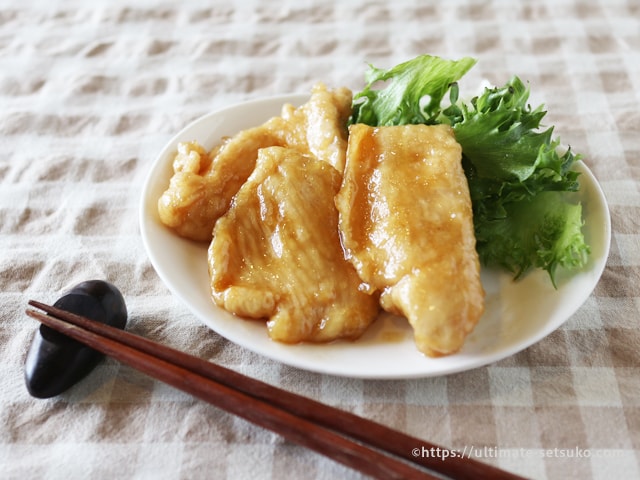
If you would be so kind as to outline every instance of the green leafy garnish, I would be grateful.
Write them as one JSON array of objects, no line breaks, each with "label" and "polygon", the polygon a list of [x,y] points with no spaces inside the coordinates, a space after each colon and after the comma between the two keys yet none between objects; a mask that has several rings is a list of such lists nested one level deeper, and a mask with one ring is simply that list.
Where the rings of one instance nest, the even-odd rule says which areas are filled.
[{"label": "green leafy garnish", "polygon": [[[579,157],[568,150],[561,152],[559,140],[553,138],[553,128],[541,129],[541,121],[546,114],[542,106],[532,109],[528,103],[530,89],[515,75],[502,87],[486,88],[483,93],[467,102],[460,101],[457,82],[476,62],[468,57],[455,61],[424,55],[387,70],[381,70],[371,66],[366,78],[368,84],[354,99],[351,123],[365,123],[371,126],[445,123],[451,125],[463,152],[463,166],[468,180],[473,209],[477,251],[483,265],[505,267],[518,278],[532,268],[542,268],[548,272],[554,285],[557,267],[579,268],[585,265],[589,250],[582,232],[582,208],[574,196],[579,187],[578,174],[570,168]],[[382,81],[389,81],[383,89],[373,90],[373,84]],[[441,103],[449,92],[449,105],[443,108]]]},{"label": "green leafy garnish", "polygon": [[567,268],[581,267],[586,261],[588,250],[581,231],[582,225],[582,208],[580,204],[567,201],[562,192],[547,191],[521,201],[508,203],[505,208],[505,217],[491,220],[485,218],[480,221],[474,221],[478,251],[483,264],[501,266],[514,273],[516,279],[533,267],[542,268],[548,272],[554,285],[556,269],[560,266]]},{"label": "green leafy garnish", "polygon": [[[400,64],[388,70],[377,69],[371,65],[365,76],[367,84],[363,90],[354,96],[353,113],[353,123],[362,123],[379,126],[425,123],[429,124],[434,123],[435,118],[440,112],[440,104],[449,89],[450,83],[458,81],[477,61],[469,57],[456,61],[425,55],[404,63]],[[389,86],[382,90],[375,90],[371,88],[376,82],[389,80]]]}]

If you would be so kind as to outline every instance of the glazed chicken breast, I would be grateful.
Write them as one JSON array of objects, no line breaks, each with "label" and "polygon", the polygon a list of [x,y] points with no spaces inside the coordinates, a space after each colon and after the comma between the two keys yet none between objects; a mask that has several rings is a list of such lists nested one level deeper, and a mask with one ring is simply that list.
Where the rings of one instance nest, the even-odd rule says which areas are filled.
[{"label": "glazed chicken breast", "polygon": [[461,164],[461,149],[448,126],[413,125],[386,127],[374,127],[358,124],[350,127],[346,164],[343,181],[335,202],[339,212],[339,230],[346,254],[370,292],[380,291],[380,303],[385,310],[406,316],[413,328],[416,345],[420,351],[429,356],[447,355],[458,351],[484,311],[484,293],[480,280],[480,265],[476,251],[469,189]]},{"label": "glazed chicken breast", "polygon": [[272,118],[262,125],[242,131],[224,140],[210,152],[195,142],[179,144],[173,165],[174,172],[167,189],[158,201],[158,212],[161,221],[183,237],[199,241],[210,241],[214,224],[228,209],[233,197],[252,172],[260,149],[272,146],[283,146],[310,155],[335,167],[339,172],[343,172],[346,153],[347,135],[346,125],[351,111],[352,94],[348,88],[329,90],[321,82],[313,87],[309,102],[297,108],[290,105],[284,105],[280,116]]},{"label": "glazed chicken breast", "polygon": [[310,342],[325,342],[341,338],[354,339],[360,336],[376,317],[380,308],[376,297],[360,290],[361,281],[354,267],[345,259],[338,234],[338,213],[333,200],[341,185],[341,173],[328,163],[290,148],[271,147],[260,150],[254,171],[237,193],[229,209],[216,223],[208,253],[212,297],[217,305],[239,316],[267,320],[268,333],[272,339],[285,343]]}]

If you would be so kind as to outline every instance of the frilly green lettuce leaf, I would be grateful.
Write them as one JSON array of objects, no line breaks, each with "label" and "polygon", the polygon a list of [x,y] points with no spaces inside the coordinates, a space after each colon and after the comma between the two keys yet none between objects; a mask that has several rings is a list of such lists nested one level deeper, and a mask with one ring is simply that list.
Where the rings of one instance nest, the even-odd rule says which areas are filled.
[{"label": "frilly green lettuce leaf", "polygon": [[[379,69],[371,65],[365,76],[367,84],[363,90],[355,95],[351,123],[363,123],[374,126],[422,123],[433,123],[434,119],[440,112],[440,104],[449,89],[449,85],[459,79],[476,63],[475,59],[467,57],[457,61],[453,61],[427,55],[423,55],[404,63],[399,64],[388,70]],[[373,90],[373,85],[382,81],[389,81],[389,85],[384,90]]]},{"label": "frilly green lettuce leaf", "polygon": [[484,216],[480,221],[474,221],[476,234],[477,249],[482,263],[488,265],[501,266],[514,274],[517,279],[531,268],[540,268],[547,271],[554,285],[557,268],[562,267],[569,269],[581,267],[586,263],[589,252],[581,230],[583,225],[581,205],[568,200],[563,192],[547,191],[520,201],[506,204],[504,217],[491,219]]}]

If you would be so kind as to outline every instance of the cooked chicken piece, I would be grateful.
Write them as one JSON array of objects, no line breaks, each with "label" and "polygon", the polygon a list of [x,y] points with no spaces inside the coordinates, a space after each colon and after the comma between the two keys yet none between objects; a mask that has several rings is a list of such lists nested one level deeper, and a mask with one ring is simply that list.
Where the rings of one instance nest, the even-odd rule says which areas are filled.
[{"label": "cooked chicken piece", "polygon": [[381,290],[380,303],[385,310],[406,316],[413,328],[418,349],[431,357],[454,353],[460,349],[468,333],[474,328],[484,310],[484,292],[480,282],[478,257],[476,253],[471,204],[467,181],[461,166],[461,149],[448,126],[415,125],[374,128],[359,124],[350,127],[347,160],[342,187],[336,199],[341,237],[347,256],[371,291]]},{"label": "cooked chicken piece", "polygon": [[273,340],[289,343],[306,341],[325,342],[340,338],[356,339],[378,315],[379,307],[377,298],[359,290],[361,281],[352,265],[345,259],[338,234],[338,214],[333,200],[340,186],[341,174],[329,164],[291,149],[271,147],[260,150],[255,169],[247,181],[239,190],[229,210],[216,223],[208,253],[212,297],[217,305],[242,317],[267,318],[268,333]]},{"label": "cooked chicken piece", "polygon": [[350,90],[343,88],[330,91],[321,83],[313,87],[311,97],[307,103],[298,108],[288,105],[283,106],[281,116],[272,118],[262,125],[243,131],[227,139],[208,153],[196,143],[180,144],[174,162],[174,174],[167,189],[158,201],[158,209],[161,222],[174,229],[180,236],[200,241],[210,241],[215,221],[226,212],[234,195],[252,172],[259,149],[271,146],[281,146],[294,149],[327,162],[342,172],[344,168],[347,140],[346,124],[350,115],[352,95]]}]

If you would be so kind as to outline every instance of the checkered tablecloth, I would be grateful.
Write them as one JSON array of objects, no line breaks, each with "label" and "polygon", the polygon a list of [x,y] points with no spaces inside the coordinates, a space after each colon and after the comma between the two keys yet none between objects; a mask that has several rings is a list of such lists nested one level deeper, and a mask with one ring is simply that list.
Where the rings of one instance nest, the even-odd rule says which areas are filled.
[{"label": "checkered tablecloth", "polygon": [[[24,386],[23,364],[36,324],[23,313],[29,298],[53,302],[62,290],[84,279],[103,278],[117,284],[127,298],[132,331],[291,390],[356,413],[443,446],[466,450],[473,457],[534,479],[640,478],[640,3],[633,0],[547,0],[531,2],[457,0],[442,2],[359,0],[212,1],[0,0],[0,479],[285,479],[360,478],[348,469],[107,359],[91,376],[61,396],[47,400],[31,399]],[[303,371],[271,361],[231,343],[205,327],[165,288],[147,259],[138,230],[137,214],[142,184],[159,149],[188,122],[212,110],[245,99],[284,93],[306,93],[318,79],[332,86],[362,87],[366,61],[386,68],[424,52],[452,58],[470,55],[480,60],[466,81],[488,80],[501,85],[514,73],[531,83],[534,103],[545,103],[549,112],[545,119],[566,144],[581,153],[602,186],[610,206],[613,232],[610,257],[601,281],[583,306],[558,330],[525,351],[487,367],[436,378],[387,381],[342,378]]]}]

